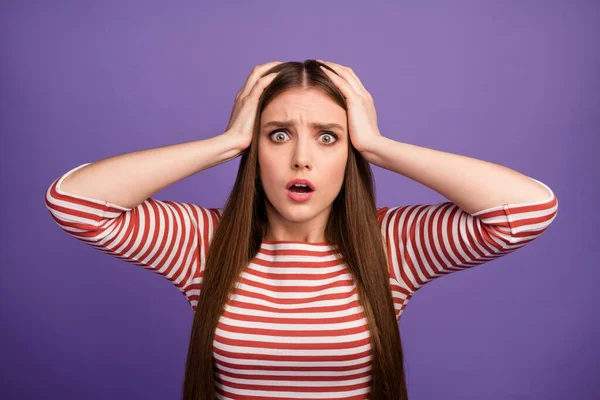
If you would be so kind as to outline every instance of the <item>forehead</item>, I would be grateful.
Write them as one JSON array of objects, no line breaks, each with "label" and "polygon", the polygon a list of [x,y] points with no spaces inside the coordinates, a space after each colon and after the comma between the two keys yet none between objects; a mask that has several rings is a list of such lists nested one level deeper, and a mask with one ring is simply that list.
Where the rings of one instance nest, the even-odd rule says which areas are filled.
[{"label": "forehead", "polygon": [[268,104],[261,114],[261,127],[266,123],[273,120],[284,121],[292,120],[302,125],[308,125],[313,122],[322,123],[337,123],[346,128],[346,111],[332,99],[322,92],[315,89],[292,89],[280,94]]}]

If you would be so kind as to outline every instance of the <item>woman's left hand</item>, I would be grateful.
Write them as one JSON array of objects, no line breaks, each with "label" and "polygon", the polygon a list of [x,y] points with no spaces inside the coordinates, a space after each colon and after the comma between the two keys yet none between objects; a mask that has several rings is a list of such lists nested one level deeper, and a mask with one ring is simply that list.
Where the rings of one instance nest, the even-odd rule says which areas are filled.
[{"label": "woman's left hand", "polygon": [[352,69],[332,62],[317,60],[333,69],[336,73],[332,72],[323,66],[319,66],[340,90],[346,99],[348,110],[348,127],[350,139],[353,146],[361,153],[369,151],[370,146],[373,146],[382,136],[378,128],[376,112],[373,99],[369,92],[365,89],[361,82]]}]

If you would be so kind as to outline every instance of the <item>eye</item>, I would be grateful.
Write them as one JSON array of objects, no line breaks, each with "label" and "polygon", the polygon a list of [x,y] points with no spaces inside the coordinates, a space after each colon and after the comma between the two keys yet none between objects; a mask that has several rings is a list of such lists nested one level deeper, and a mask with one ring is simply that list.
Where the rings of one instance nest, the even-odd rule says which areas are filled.
[{"label": "eye", "polygon": [[[338,135],[330,131],[325,131],[321,133],[321,138],[324,134],[326,136],[333,137],[333,142],[330,138],[322,142],[326,144],[335,143],[338,139]],[[274,134],[278,133],[279,134],[274,136],[282,139],[282,134],[283,132],[286,136],[287,134],[288,133],[281,129],[278,129],[273,131],[268,135],[272,138]],[[279,142],[285,141],[283,140],[282,140],[277,139],[274,141]]]},{"label": "eye", "polygon": [[[284,130],[274,130],[276,131],[272,131],[269,135],[271,137],[273,137],[274,134],[278,132],[281,132],[277,135],[276,136],[280,138],[284,135],[282,133],[288,134],[283,131]],[[277,139],[276,142],[278,142],[283,141]]]},{"label": "eye", "polygon": [[[337,141],[338,137],[335,133],[328,131],[324,131],[323,134],[334,138],[334,142]],[[324,143],[332,143],[330,138]]]}]

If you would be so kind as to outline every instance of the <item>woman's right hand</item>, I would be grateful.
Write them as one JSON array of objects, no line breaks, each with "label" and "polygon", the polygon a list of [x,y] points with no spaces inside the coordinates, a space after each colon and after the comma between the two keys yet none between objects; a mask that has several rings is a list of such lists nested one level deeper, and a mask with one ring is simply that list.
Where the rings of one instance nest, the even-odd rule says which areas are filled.
[{"label": "woman's right hand", "polygon": [[240,153],[247,148],[251,144],[259,99],[265,87],[277,76],[276,72],[267,75],[263,77],[264,73],[274,66],[282,62],[277,61],[255,66],[247,79],[245,84],[241,91],[236,95],[234,106],[231,113],[230,120],[227,126],[226,131],[222,134],[229,135],[235,138],[237,143],[239,143]]}]

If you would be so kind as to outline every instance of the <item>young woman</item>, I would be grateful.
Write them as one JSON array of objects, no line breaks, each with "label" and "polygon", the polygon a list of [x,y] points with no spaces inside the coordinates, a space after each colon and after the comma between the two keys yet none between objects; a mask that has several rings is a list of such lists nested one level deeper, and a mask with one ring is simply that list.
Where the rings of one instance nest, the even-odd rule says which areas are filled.
[{"label": "young woman", "polygon": [[[237,97],[226,132],[213,138],[121,155],[78,166],[55,180],[46,193],[46,204],[61,229],[96,248],[149,269],[167,278],[185,295],[195,314],[191,333],[184,385],[184,399],[241,398],[282,398],[407,399],[398,320],[416,290],[439,276],[479,265],[516,250],[540,236],[556,217],[558,200],[547,185],[508,168],[480,160],[394,141],[379,133],[373,99],[351,69],[331,62],[308,60],[304,62],[273,62],[255,67]],[[194,204],[154,199],[150,196],[176,181],[242,155],[235,184],[224,208],[207,208]],[[374,185],[369,162],[394,171],[434,189],[451,201],[430,205],[416,205],[376,208]]]}]

